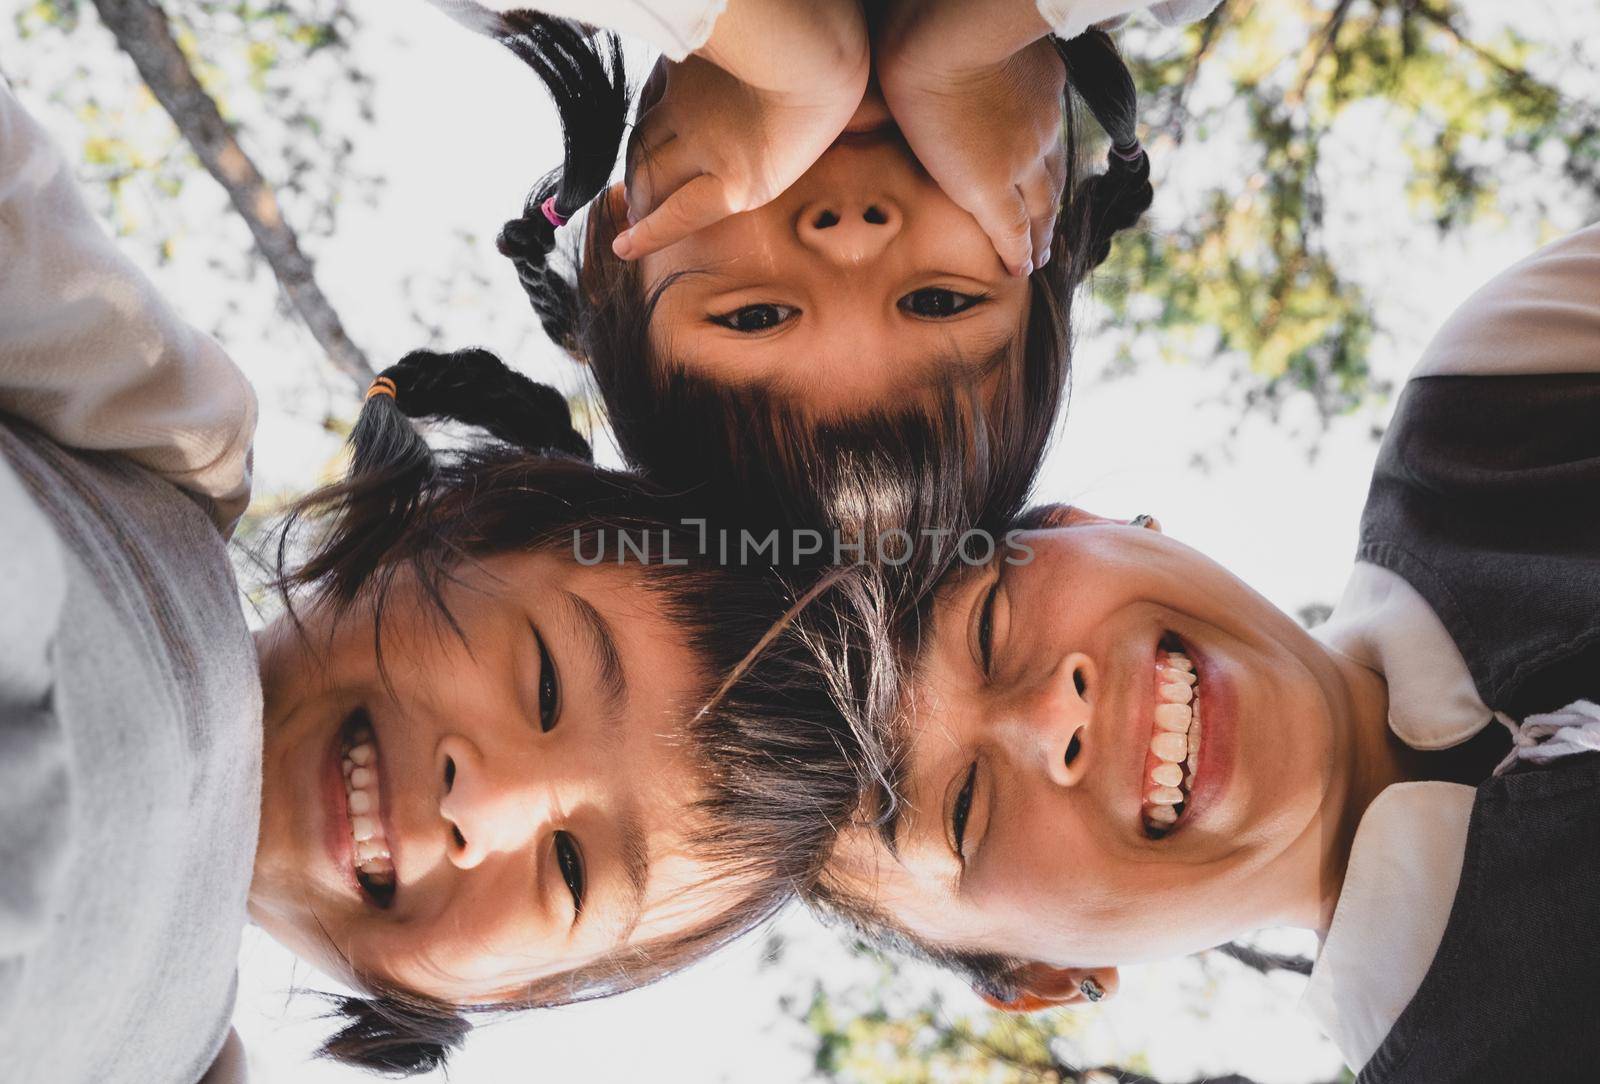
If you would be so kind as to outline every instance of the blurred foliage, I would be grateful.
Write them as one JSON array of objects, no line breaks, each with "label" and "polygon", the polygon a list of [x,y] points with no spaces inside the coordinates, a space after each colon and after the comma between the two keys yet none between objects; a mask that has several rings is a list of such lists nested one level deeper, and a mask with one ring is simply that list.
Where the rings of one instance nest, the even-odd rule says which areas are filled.
[{"label": "blurred foliage", "polygon": [[[352,169],[352,156],[363,127],[373,122],[373,83],[352,46],[363,29],[348,0],[187,0],[165,6],[176,37],[202,84],[256,156],[272,164],[270,180],[302,239],[326,237],[335,229],[339,208],[349,198],[374,201],[383,179]],[[24,45],[72,57],[65,67],[30,63],[30,70],[49,73],[49,83],[38,88],[77,115],[85,133],[82,156],[91,190],[106,194],[105,216],[125,236],[149,245],[163,262],[186,236],[181,217],[170,210],[191,183],[210,184],[186,144],[101,26],[89,0],[28,0],[13,19]],[[255,273],[254,254],[230,260],[219,253],[213,266],[241,279]],[[110,80],[108,73],[128,73]]]},{"label": "blurred foliage", "polygon": [[1122,287],[1104,293],[1112,326],[1122,328],[1124,368],[1150,358],[1134,346],[1147,339],[1165,359],[1222,359],[1237,368],[1236,389],[1245,412],[1274,409],[1290,393],[1310,393],[1324,422],[1389,393],[1369,369],[1377,327],[1372,297],[1336,257],[1327,216],[1330,166],[1338,165],[1348,201],[1353,163],[1328,161],[1331,132],[1356,116],[1374,153],[1402,149],[1411,167],[1403,189],[1416,230],[1447,234],[1516,209],[1540,219],[1527,200],[1591,216],[1600,206],[1600,109],[1555,81],[1561,72],[1600,73],[1600,45],[1545,17],[1538,39],[1508,30],[1477,31],[1466,4],[1451,0],[1228,0],[1209,20],[1185,30],[1180,51],[1147,62],[1135,44],[1136,70],[1156,168],[1189,138],[1202,140],[1209,154],[1231,156],[1221,181],[1211,180],[1187,202],[1183,219],[1119,242],[1105,276]]},{"label": "blurred foliage", "polygon": [[[1116,1064],[1100,1064],[1084,1059],[1087,1019],[1082,1011],[1063,1010],[1023,1016],[976,1007],[958,1009],[901,963],[877,957],[871,949],[857,945],[858,956],[876,961],[876,980],[857,982],[845,991],[831,990],[815,981],[807,997],[793,999],[784,1007],[807,1025],[813,1038],[813,1068],[817,1078],[838,1084],[1191,1084],[1157,1076],[1143,1057],[1132,1057]],[[1210,1074],[1197,1077],[1192,1084],[1255,1084],[1242,1074]],[[1192,961],[1199,974],[1209,972],[1212,962],[1203,956]],[[1354,1075],[1342,1069],[1329,1084],[1349,1084]]]}]

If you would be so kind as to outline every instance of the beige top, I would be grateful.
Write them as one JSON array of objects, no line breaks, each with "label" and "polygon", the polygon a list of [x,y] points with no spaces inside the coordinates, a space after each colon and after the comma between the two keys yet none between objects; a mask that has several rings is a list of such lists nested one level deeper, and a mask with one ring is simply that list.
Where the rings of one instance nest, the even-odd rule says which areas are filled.
[{"label": "beige top", "polygon": [[248,503],[251,479],[250,451],[258,405],[248,381],[214,340],[181,320],[151,283],[113,243],[86,207],[64,156],[0,78],[0,330],[0,412],[27,421],[62,446],[122,454],[174,484],[206,499],[220,528],[229,533]]}]

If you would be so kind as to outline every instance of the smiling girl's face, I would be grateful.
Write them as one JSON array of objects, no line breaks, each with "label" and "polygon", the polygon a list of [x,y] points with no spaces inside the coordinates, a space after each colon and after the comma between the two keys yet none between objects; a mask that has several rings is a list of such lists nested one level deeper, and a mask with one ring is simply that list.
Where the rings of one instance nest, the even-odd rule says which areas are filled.
[{"label": "smiling girl's face", "polygon": [[925,942],[1064,967],[1100,967],[1198,951],[1267,924],[1318,926],[1336,896],[1353,817],[1387,780],[1393,761],[1369,735],[1382,730],[1386,703],[1377,677],[1328,653],[1293,621],[1212,561],[1159,533],[1074,513],[1075,525],[1020,535],[1035,554],[1029,563],[974,570],[942,592],[904,720],[909,750],[902,809],[887,829],[861,827],[844,834],[830,870],[849,895],[868,901]]},{"label": "smiling girl's face", "polygon": [[874,87],[845,132],[784,195],[755,211],[731,217],[639,262],[647,296],[670,279],[650,326],[652,351],[662,362],[727,385],[766,385],[819,416],[849,415],[885,405],[900,406],[943,380],[979,382],[1020,351],[1030,305],[1028,278],[1009,275],[975,218],[958,207],[932,182],[907,149]]},{"label": "smiling girl's face", "polygon": [[686,930],[719,911],[704,866],[686,853],[697,824],[687,809],[701,790],[680,733],[704,681],[679,633],[634,573],[530,553],[496,556],[461,568],[444,595],[461,634],[457,636],[402,578],[384,610],[380,672],[370,611],[358,609],[336,621],[320,608],[307,614],[303,638],[283,619],[259,636],[266,710],[262,823],[250,904],[255,921],[290,947],[335,975],[376,980],[458,1004],[494,999],[522,984],[584,964],[622,947]]}]

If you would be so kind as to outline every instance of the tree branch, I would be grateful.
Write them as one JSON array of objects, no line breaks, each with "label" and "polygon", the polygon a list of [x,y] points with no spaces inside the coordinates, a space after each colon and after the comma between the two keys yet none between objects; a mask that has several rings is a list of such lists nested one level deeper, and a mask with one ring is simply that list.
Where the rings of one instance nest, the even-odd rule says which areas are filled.
[{"label": "tree branch", "polygon": [[209,173],[223,186],[233,205],[249,227],[259,249],[289,301],[334,365],[363,388],[373,377],[372,367],[359,347],[350,339],[330,302],[315,281],[313,265],[300,248],[296,234],[283,217],[276,196],[221,115],[217,105],[201,85],[172,33],[166,13],[152,0],[92,0],[103,21]]}]

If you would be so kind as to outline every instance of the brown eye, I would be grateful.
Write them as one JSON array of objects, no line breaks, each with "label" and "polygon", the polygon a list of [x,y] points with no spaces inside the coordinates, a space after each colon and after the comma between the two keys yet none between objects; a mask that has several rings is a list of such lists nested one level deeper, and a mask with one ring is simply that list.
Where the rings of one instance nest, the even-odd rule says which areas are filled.
[{"label": "brown eye", "polygon": [[535,628],[535,637],[539,655],[538,704],[540,729],[548,733],[556,724],[560,706],[559,689],[559,681],[553,662],[542,637]]},{"label": "brown eye", "polygon": [[559,831],[554,834],[554,847],[558,865],[564,881],[572,896],[575,915],[581,915],[585,897],[585,877],[582,857],[574,839],[565,831]]},{"label": "brown eye", "polygon": [[907,314],[928,319],[944,319],[958,315],[988,300],[987,295],[973,295],[942,288],[925,288],[906,295],[898,301],[898,307]]},{"label": "brown eye", "polygon": [[710,316],[711,322],[737,332],[751,334],[771,330],[784,324],[798,314],[799,310],[791,306],[764,303],[745,306],[726,313]]},{"label": "brown eye", "polygon": [[957,797],[953,807],[951,820],[952,836],[958,857],[964,858],[964,840],[973,802],[973,796],[975,787],[977,763],[975,761],[969,769],[964,785]]}]

